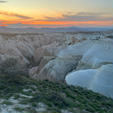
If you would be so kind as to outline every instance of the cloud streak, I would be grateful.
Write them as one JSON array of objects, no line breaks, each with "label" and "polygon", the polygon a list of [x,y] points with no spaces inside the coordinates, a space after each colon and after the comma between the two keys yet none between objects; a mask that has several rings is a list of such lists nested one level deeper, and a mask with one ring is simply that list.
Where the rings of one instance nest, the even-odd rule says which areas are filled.
[{"label": "cloud streak", "polygon": [[6,3],[8,1],[2,1],[0,0],[0,3]]},{"label": "cloud streak", "polygon": [[102,13],[91,13],[85,12],[81,12],[76,14],[72,14],[66,13],[68,14],[62,14],[62,17],[56,17],[58,18],[54,17],[45,17],[45,20],[52,21],[111,21],[112,20],[113,22],[113,16],[106,16],[106,14]]},{"label": "cloud streak", "polygon": [[3,15],[11,17],[16,17],[22,19],[34,19],[32,17],[26,16],[19,14],[15,13],[11,13],[2,11],[0,11],[0,15]]}]

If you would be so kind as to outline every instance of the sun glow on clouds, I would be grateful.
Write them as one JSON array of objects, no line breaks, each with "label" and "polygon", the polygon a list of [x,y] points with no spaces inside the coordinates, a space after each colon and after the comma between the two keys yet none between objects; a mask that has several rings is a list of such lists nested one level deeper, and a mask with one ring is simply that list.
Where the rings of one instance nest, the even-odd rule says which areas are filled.
[{"label": "sun glow on clouds", "polygon": [[53,17],[51,17],[47,16],[42,18],[36,19],[32,17],[19,14],[6,12],[0,12],[0,15],[2,15],[2,17],[0,17],[0,26],[4,26],[13,27],[13,26],[18,27],[25,27],[23,26],[30,27],[38,27],[36,28],[41,27],[62,27],[79,26],[84,26],[82,27],[87,26],[112,26],[113,24],[113,17],[105,14],[84,13],[83,12],[76,14],[60,14],[59,16],[57,15]]},{"label": "sun glow on clouds", "polygon": [[[106,0],[103,0],[103,4],[107,6],[104,6],[109,8],[106,8],[102,13],[103,5],[102,7],[100,1],[95,0],[95,3],[94,1],[84,0],[80,0],[83,2],[81,5],[77,0],[70,0],[70,2],[67,0],[67,2],[63,0],[62,0],[61,4],[59,4],[61,2],[58,0],[54,0],[54,2],[49,2],[52,0],[46,0],[46,4],[43,0],[34,1],[36,0],[29,0],[27,4],[27,0],[23,0],[23,4],[20,2],[16,0],[8,1],[4,1],[0,0],[0,26],[17,27],[37,27],[35,28],[42,27],[64,27],[79,26],[84,27],[91,26],[89,27],[104,26],[113,26],[113,13],[111,13],[111,8],[110,3],[105,1]],[[85,3],[86,2],[92,4],[93,1],[93,6],[92,6],[95,11],[96,12],[92,11],[92,8]],[[80,9],[84,8],[83,7],[86,9],[89,8],[89,10],[85,10],[81,11]],[[67,5],[69,4],[69,7],[67,8],[64,6]],[[37,3],[38,8],[36,7],[35,2]],[[74,7],[75,9],[74,5],[75,3],[76,8],[75,10]],[[97,6],[97,3],[101,5]],[[86,5],[84,5],[82,4],[84,3]],[[78,6],[76,5],[77,3],[78,5]],[[54,7],[52,6],[53,4],[54,6]],[[90,9],[91,11],[89,12]],[[108,3],[108,5],[106,4]],[[58,5],[62,5],[60,6]]]},{"label": "sun glow on clouds", "polygon": [[20,21],[22,22],[18,21],[13,21],[15,22],[11,21],[2,21],[1,24],[2,22],[1,26],[6,26],[15,27],[13,26],[17,27],[21,27],[25,26],[30,27],[34,27],[38,28],[43,27],[65,27],[78,26],[82,26],[80,27],[84,26],[82,27],[88,26],[92,27],[91,26],[97,27],[95,26],[111,26],[113,23],[112,21],[104,22],[106,21],[78,21],[80,22],[76,21],[65,21],[67,22],[63,21]]}]

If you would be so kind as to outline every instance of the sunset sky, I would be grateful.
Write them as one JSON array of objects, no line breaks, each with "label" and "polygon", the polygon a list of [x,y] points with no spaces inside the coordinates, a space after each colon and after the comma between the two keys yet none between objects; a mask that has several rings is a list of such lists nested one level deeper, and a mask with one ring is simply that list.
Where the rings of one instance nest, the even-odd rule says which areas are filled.
[{"label": "sunset sky", "polygon": [[34,27],[38,28],[43,27],[69,27],[73,26],[88,27],[98,27],[113,26],[113,0],[9,0],[3,1],[5,0],[0,0],[0,26],[17,27]]}]

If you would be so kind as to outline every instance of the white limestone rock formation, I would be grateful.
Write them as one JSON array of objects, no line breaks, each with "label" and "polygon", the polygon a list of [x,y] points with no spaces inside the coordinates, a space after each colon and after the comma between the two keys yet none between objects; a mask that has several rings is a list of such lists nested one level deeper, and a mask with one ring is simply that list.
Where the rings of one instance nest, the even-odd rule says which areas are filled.
[{"label": "white limestone rock formation", "polygon": [[50,61],[42,68],[40,72],[37,76],[38,81],[39,80],[43,80],[46,79],[56,81],[64,81],[66,74],[73,70],[75,68],[76,68],[77,65],[79,60],[81,59],[81,56],[75,56],[77,57],[72,57],[74,58],[70,57],[60,58],[60,57]]},{"label": "white limestone rock formation", "polygon": [[52,60],[45,65],[41,70],[39,74],[37,75],[37,79],[41,80],[46,79],[60,81],[64,81],[65,77],[68,73],[74,69],[76,69],[77,66],[84,53],[91,47],[94,42],[95,44],[95,41],[93,41],[87,40],[89,41],[84,41],[80,43],[74,44],[76,45],[71,45],[59,52],[59,54],[58,54],[56,59]]},{"label": "white limestone rock formation", "polygon": [[38,78],[42,78],[38,76],[40,75],[43,78],[45,75],[47,79],[48,76],[51,76],[48,78],[51,78],[52,77],[62,81],[69,72],[74,69],[78,70],[85,69],[83,68],[88,69],[99,68],[101,66],[105,64],[112,64],[113,62],[113,41],[112,39],[108,39],[104,38],[106,39],[92,40],[84,40],[77,43],[73,45],[71,45],[64,49],[60,51],[58,55],[57,54],[57,58],[51,61],[47,64],[46,64],[44,68],[42,68],[42,69],[37,77]]},{"label": "white limestone rock formation", "polygon": [[101,65],[108,64],[112,64],[113,62],[113,40],[109,39],[103,39],[105,40],[100,40],[95,43],[83,56],[82,60],[81,61],[82,63],[87,64],[92,66],[92,68],[97,68],[101,66]]},{"label": "white limestone rock formation", "polygon": [[81,70],[75,71],[68,74],[65,79],[67,84],[70,85],[79,86],[87,88],[91,90],[99,93],[109,97],[113,98],[113,64],[106,64],[108,65],[104,65],[97,69],[93,69]]},{"label": "white limestone rock formation", "polygon": [[67,84],[72,85],[85,87],[94,91],[102,94],[109,97],[113,98],[113,91],[112,93],[113,86],[113,82],[112,84],[113,78],[113,39],[102,36],[101,35],[100,39],[93,39],[81,40],[74,44],[75,45],[70,45],[64,49],[60,51],[56,58],[56,59],[50,61],[44,66],[36,77],[38,80],[42,80],[46,79],[58,81],[63,81],[65,80]]},{"label": "white limestone rock formation", "polygon": [[101,39],[96,41],[95,42],[83,55],[82,58],[77,67],[74,71],[68,74],[67,75],[65,79],[67,84],[77,86],[85,87],[94,91],[102,94],[109,97],[113,98],[113,39],[103,38],[105,39]]}]

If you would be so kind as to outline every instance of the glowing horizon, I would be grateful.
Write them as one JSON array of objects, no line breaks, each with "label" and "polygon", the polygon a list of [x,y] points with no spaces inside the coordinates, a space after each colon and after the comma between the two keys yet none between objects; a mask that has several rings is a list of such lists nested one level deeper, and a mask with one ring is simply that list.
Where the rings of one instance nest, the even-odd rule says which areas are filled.
[{"label": "glowing horizon", "polygon": [[113,26],[113,11],[112,13],[113,8],[112,3],[113,5],[113,0],[69,0],[11,0],[3,1],[0,0],[0,26],[17,27],[37,27],[35,28],[42,27],[66,27],[75,26],[88,27]]}]

